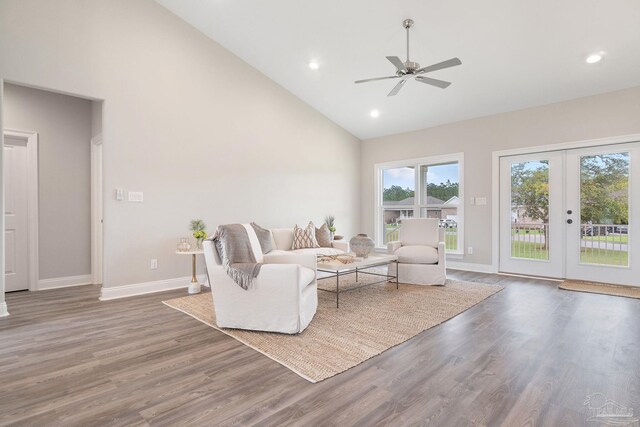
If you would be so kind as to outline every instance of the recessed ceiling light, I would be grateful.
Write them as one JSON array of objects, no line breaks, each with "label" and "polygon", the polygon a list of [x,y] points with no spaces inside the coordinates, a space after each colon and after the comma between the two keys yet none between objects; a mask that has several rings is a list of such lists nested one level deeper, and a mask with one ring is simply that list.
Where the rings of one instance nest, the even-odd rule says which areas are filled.
[{"label": "recessed ceiling light", "polygon": [[603,57],[601,53],[595,53],[590,55],[586,58],[586,62],[590,64],[593,64],[598,62],[601,61],[602,57]]},{"label": "recessed ceiling light", "polygon": [[311,61],[308,65],[310,69],[315,70],[317,70],[319,67],[319,63],[316,61]]},{"label": "recessed ceiling light", "polygon": [[375,118],[379,117],[380,113],[377,109],[375,109],[371,111],[370,114],[371,117]]}]

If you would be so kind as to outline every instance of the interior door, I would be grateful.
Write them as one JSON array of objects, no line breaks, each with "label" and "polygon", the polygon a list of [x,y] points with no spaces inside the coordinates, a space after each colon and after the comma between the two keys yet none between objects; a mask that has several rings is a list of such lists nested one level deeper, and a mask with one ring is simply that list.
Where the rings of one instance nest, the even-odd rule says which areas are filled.
[{"label": "interior door", "polygon": [[26,140],[5,136],[4,157],[4,163],[3,168],[5,188],[5,228],[4,232],[5,242],[5,290],[9,292],[29,289],[28,266],[28,204],[27,181],[27,147]]},{"label": "interior door", "polygon": [[599,282],[640,286],[640,243],[637,234],[637,225],[640,220],[640,143],[633,143],[566,151],[567,174],[566,178],[567,203],[566,207],[567,257],[567,278]]},{"label": "interior door", "polygon": [[500,161],[500,272],[559,278],[564,277],[564,229],[562,220],[563,198],[563,152],[548,152],[527,155],[502,157]]}]

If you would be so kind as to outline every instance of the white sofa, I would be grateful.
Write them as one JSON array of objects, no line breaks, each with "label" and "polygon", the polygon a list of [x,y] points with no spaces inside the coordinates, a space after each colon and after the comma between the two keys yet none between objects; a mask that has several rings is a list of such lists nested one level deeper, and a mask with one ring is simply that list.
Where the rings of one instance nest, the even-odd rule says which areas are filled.
[{"label": "white sofa", "polygon": [[307,254],[311,253],[317,255],[335,255],[348,252],[349,248],[349,245],[347,241],[332,241],[332,248],[310,248],[293,250],[293,228],[275,228],[270,230],[272,234],[272,243],[274,250],[268,255],[277,254],[288,253]]},{"label": "white sofa", "polygon": [[246,224],[256,261],[263,264],[253,287],[245,291],[226,274],[212,240],[208,239],[203,242],[204,253],[213,299],[217,326],[224,328],[232,328],[276,332],[294,334],[302,332],[308,325],[315,314],[317,307],[317,254],[330,254],[343,252],[338,241],[332,248],[323,248],[291,250],[293,239],[293,229],[272,229],[272,243],[275,250],[263,255],[258,240],[251,226]]},{"label": "white sofa", "polygon": [[387,244],[388,253],[398,256],[398,277],[399,283],[423,285],[444,285],[446,281],[445,242],[444,229],[440,228],[438,219],[428,218],[411,218],[402,220],[402,224],[398,231],[398,241],[394,241]]}]

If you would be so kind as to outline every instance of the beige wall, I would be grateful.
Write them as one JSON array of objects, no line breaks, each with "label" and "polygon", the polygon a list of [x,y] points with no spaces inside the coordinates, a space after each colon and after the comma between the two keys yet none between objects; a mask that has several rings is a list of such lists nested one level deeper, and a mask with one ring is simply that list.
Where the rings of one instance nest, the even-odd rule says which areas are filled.
[{"label": "beige wall", "polygon": [[[0,78],[96,99],[104,99],[103,112],[105,207],[105,286],[109,287],[188,276],[189,260],[173,254],[179,237],[188,235],[188,220],[202,217],[212,231],[215,224],[254,220],[264,226],[290,226],[310,220],[319,221],[328,213],[336,214],[338,231],[347,236],[358,230],[360,141],[229,52],[151,0],[56,0],[5,0],[0,3]],[[114,188],[144,192],[144,203],[117,202],[113,197]],[[159,270],[150,270],[150,259],[159,259]]]},{"label": "beige wall", "polygon": [[[384,162],[461,152],[465,154],[464,188],[465,196],[465,247],[473,246],[474,254],[464,256],[463,262],[478,264],[491,264],[492,260],[492,196],[492,168],[492,152],[501,150],[640,133],[640,87],[539,107],[474,119],[417,131],[363,141],[361,163],[362,198],[361,224],[363,232],[374,233],[374,164]],[[468,205],[469,197],[487,197],[487,206]]]},{"label": "beige wall", "polygon": [[94,137],[100,135],[102,132],[102,101],[91,101],[91,136]]},{"label": "beige wall", "polygon": [[84,99],[6,84],[4,91],[4,121],[6,129],[32,131],[38,132],[39,206],[39,279],[49,279],[90,274],[90,149],[91,127],[91,101]]}]

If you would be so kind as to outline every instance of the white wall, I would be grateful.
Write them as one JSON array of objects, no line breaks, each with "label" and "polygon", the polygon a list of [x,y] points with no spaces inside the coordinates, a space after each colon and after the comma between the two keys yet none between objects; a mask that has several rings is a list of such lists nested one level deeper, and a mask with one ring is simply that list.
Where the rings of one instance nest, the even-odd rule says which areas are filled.
[{"label": "white wall", "polygon": [[[179,237],[188,235],[187,226],[190,219],[203,218],[211,231],[216,224],[254,220],[263,226],[290,226],[310,220],[319,221],[328,213],[336,214],[338,231],[348,236],[358,230],[360,141],[152,0],[56,0],[3,0],[0,5],[0,78],[95,99],[103,99],[103,122],[105,177],[105,287],[111,287],[188,276],[190,260],[173,254]],[[115,188],[144,192],[144,203],[116,202],[111,194]],[[159,259],[159,270],[149,270],[152,257]]]},{"label": "white wall", "polygon": [[[474,247],[473,255],[464,255],[463,262],[478,264],[492,264],[492,215],[497,214],[492,212],[492,174],[498,171],[492,171],[492,152],[495,151],[640,133],[640,87],[539,107],[474,119],[416,131],[363,141],[361,164],[362,199],[361,223],[363,231],[372,234],[374,230],[374,165],[378,163],[437,155],[464,152],[465,156],[464,188],[465,194],[465,245]],[[487,206],[468,205],[469,197],[488,197]]]},{"label": "white wall", "polygon": [[4,124],[7,129],[38,132],[39,206],[39,279],[49,279],[91,274],[90,255],[90,169],[91,105],[90,100],[7,84],[4,89]]}]

